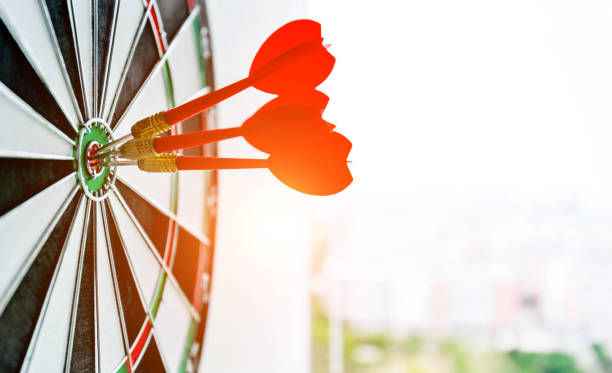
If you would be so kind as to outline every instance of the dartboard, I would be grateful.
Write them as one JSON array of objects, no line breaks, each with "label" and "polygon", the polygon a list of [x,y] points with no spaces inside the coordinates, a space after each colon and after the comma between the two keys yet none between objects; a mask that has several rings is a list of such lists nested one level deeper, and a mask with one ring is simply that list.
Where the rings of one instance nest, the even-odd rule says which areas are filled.
[{"label": "dartboard", "polygon": [[[131,167],[110,168],[89,157],[100,147],[124,135],[137,120],[179,104],[213,88],[210,41],[204,1],[186,0],[0,0],[0,113],[3,133],[0,137],[0,371],[53,372],[131,372],[192,371],[198,368],[205,328],[213,258],[216,199],[216,174],[212,172],[193,172],[182,174],[148,174]],[[173,132],[189,132],[214,127],[214,112],[209,111],[181,123]],[[184,154],[214,156],[217,150],[212,146],[187,149]]]}]

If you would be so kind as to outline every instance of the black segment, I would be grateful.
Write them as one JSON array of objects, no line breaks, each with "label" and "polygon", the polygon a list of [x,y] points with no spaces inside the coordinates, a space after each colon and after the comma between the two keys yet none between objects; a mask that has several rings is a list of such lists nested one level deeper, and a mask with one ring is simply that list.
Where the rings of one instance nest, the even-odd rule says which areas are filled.
[{"label": "black segment", "polygon": [[35,195],[73,171],[72,161],[66,160],[52,160],[30,159],[6,158],[0,158],[0,194],[0,216],[6,213]]},{"label": "black segment", "polygon": [[166,371],[161,358],[154,336],[151,336],[151,338],[144,354],[138,365],[134,371],[138,373],[165,372]]},{"label": "black segment", "polygon": [[84,93],[79,76],[78,62],[75,47],[75,43],[70,23],[70,19],[68,7],[68,2],[64,0],[45,0],[46,5],[53,27],[54,32],[56,37],[71,84],[81,112],[84,116],[85,108],[83,99]]},{"label": "black segment", "polygon": [[[5,25],[1,20],[0,22],[0,79],[6,86],[46,119],[72,139],[75,135],[75,130],[71,126],[55,100],[47,88],[43,83],[32,67]],[[20,125],[17,123],[10,123],[11,125]],[[5,127],[10,125],[5,124]]]},{"label": "black segment", "polygon": [[201,260],[201,256],[205,254],[204,245],[195,237],[181,227],[179,227],[177,241],[177,246],[172,267],[172,272],[177,280],[181,288],[189,300],[193,299],[195,291],[195,283],[200,280],[197,275],[198,273],[198,267]]},{"label": "black segment", "polygon": [[[110,49],[111,35],[111,31],[114,15],[116,0],[97,0],[97,44],[95,50],[96,71],[98,86],[96,87],[97,91],[98,103],[97,107],[101,110],[103,97],[104,82],[106,81],[106,74],[107,57]],[[121,35],[117,35],[116,37],[121,37]]]},{"label": "black segment", "polygon": [[131,345],[135,340],[146,318],[146,314],[139,296],[136,284],[126,257],[125,250],[121,241],[113,216],[107,203],[105,203],[108,229],[107,234],[109,238],[115,277],[120,295],[123,316],[129,344]]},{"label": "black segment", "polygon": [[140,224],[154,245],[161,258],[163,258],[165,249],[169,223],[169,218],[154,207],[128,187],[128,186],[117,180],[115,184],[129,207]]},{"label": "black segment", "polygon": [[157,2],[159,11],[161,14],[164,30],[166,33],[167,42],[171,43],[189,13],[186,0],[162,0]]},{"label": "black segment", "polygon": [[[136,94],[159,59],[159,55],[154,35],[152,29],[149,25],[145,25],[144,29],[139,40],[125,80],[123,84],[111,123],[114,126]],[[162,91],[160,94],[164,94]]]},{"label": "black segment", "polygon": [[[188,133],[200,131],[204,130],[202,119],[207,114],[199,114],[185,120],[181,123],[181,127],[182,133]],[[181,150],[181,155],[192,156],[204,156],[204,146],[197,146]]]},{"label": "black segment", "polygon": [[211,87],[214,91],[215,84],[214,83],[213,64],[212,55],[212,45],[210,33],[210,28],[208,20],[207,9],[206,5],[204,0],[195,0],[200,6],[200,13],[199,22],[201,31],[200,36],[204,38],[201,42],[203,46],[202,57],[204,61],[205,75],[205,81],[206,85]]},{"label": "black segment", "polygon": [[70,372],[91,372],[95,371],[95,359],[96,355],[95,346],[96,331],[95,310],[95,281],[94,277],[95,271],[95,249],[93,231],[96,226],[95,215],[95,208],[93,206],[90,210],[89,222],[83,256],[78,303],[74,328],[72,351],[70,363]]},{"label": "black segment", "polygon": [[22,280],[0,317],[0,372],[9,372],[18,371],[23,361],[47,293],[65,241],[81,195],[77,194],[69,204]]}]

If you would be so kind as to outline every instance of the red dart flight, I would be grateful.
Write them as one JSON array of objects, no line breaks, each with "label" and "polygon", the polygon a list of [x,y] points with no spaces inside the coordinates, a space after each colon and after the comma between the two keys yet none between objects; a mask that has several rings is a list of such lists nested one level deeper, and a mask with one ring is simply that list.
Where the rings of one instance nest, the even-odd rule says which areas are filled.
[{"label": "red dart flight", "polygon": [[303,193],[323,196],[338,193],[350,185],[353,179],[349,169],[347,160],[352,144],[347,138],[336,132],[332,132],[315,141],[307,140],[300,146],[288,147],[281,152],[272,154],[269,158],[269,169],[277,178],[288,186]]}]

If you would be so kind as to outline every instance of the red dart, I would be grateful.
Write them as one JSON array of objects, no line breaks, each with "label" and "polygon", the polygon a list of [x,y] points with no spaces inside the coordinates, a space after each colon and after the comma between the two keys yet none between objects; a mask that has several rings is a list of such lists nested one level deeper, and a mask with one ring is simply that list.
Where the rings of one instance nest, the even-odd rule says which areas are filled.
[{"label": "red dart", "polygon": [[350,185],[353,179],[347,164],[347,157],[352,145],[348,139],[336,132],[332,132],[326,135],[319,137],[316,148],[309,150],[305,143],[289,151],[273,154],[267,159],[244,159],[180,156],[173,154],[166,154],[158,157],[141,159],[136,162],[141,170],[151,172],[174,172],[178,170],[208,170],[258,168],[268,168],[281,182],[294,189],[306,194],[323,196],[338,193]]},{"label": "red dart", "polygon": [[254,147],[261,151],[268,153],[281,150],[286,146],[290,146],[297,141],[301,141],[329,133],[335,126],[323,120],[321,115],[329,99],[323,93],[316,91],[311,91],[295,95],[281,96],[267,103],[239,127],[203,131],[177,135],[154,138],[149,137],[130,140],[119,148],[120,155],[125,158],[136,159],[152,157],[160,154],[235,137],[242,136]]},{"label": "red dart", "polygon": [[171,126],[192,116],[230,97],[251,86],[269,93],[281,95],[293,95],[299,92],[313,89],[327,78],[334,66],[335,59],[322,44],[321,25],[313,20],[297,20],[289,23],[276,30],[261,46],[252,63],[248,77],[225,87],[163,112],[155,114],[140,121],[132,126],[131,133],[134,138],[154,135],[168,130]]}]

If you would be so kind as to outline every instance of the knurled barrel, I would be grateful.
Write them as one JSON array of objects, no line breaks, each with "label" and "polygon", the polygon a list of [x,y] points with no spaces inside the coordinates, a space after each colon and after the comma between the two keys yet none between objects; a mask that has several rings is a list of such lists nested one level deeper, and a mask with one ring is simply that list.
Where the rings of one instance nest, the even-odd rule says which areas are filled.
[{"label": "knurled barrel", "polygon": [[167,120],[164,112],[160,112],[145,118],[137,122],[132,126],[131,131],[132,136],[135,138],[147,137],[156,135],[164,132],[170,129],[171,127]]},{"label": "knurled barrel", "polygon": [[155,137],[146,137],[142,138],[136,138],[129,141],[124,144],[119,148],[120,157],[136,160],[144,158],[150,158],[158,156],[159,154],[155,152],[154,143]]},{"label": "knurled barrel", "polygon": [[163,154],[157,157],[140,159],[138,161],[138,166],[141,170],[149,172],[176,172],[177,170],[176,161],[177,155],[172,153],[168,154]]}]

